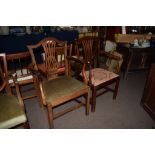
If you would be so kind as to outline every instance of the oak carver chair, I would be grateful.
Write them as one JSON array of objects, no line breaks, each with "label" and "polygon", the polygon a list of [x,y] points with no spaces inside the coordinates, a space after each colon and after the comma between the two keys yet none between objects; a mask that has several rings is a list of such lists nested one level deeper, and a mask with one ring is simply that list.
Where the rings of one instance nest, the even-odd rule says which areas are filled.
[{"label": "oak carver chair", "polygon": [[[19,86],[22,98],[24,100],[35,97],[37,96],[36,87],[35,81],[33,75],[31,71],[32,66],[31,65],[31,56],[29,52],[27,51],[23,52],[19,52],[12,54],[8,54],[6,55],[7,67],[7,71],[9,86],[12,88],[16,87],[15,86],[13,79],[13,75],[17,75],[16,76]],[[25,91],[25,93],[31,91],[31,89],[34,89],[34,93],[32,94],[23,95]],[[30,86],[26,89],[22,90],[23,86],[27,85],[32,85],[33,83],[33,85],[30,89]]]},{"label": "oak carver chair", "polygon": [[[41,41],[36,45],[29,45],[27,46],[31,54],[32,60],[34,64],[34,73],[38,82],[39,87],[38,92],[40,92],[41,99],[44,106],[47,111],[49,126],[50,128],[54,128],[54,119],[55,119],[64,114],[80,107],[84,104],[86,108],[86,115],[90,114],[89,113],[89,86],[86,84],[70,76],[69,65],[71,60],[75,60],[71,58],[73,57],[67,57],[67,42],[65,41],[60,41],[54,38],[48,37],[50,38],[46,38]],[[66,108],[61,111],[57,113],[53,112],[54,108],[58,107],[72,100],[75,100],[82,96],[86,97],[85,98],[85,104],[81,102],[79,104],[79,102],[75,105],[66,109]],[[39,49],[44,50],[45,56],[44,62],[40,65],[44,66],[44,70],[45,72],[37,65],[34,52],[35,48],[39,48],[38,47],[39,46],[43,47]],[[62,69],[61,64],[58,58],[58,56],[61,52],[61,54],[64,58],[63,63],[63,70],[65,71],[65,75],[60,74]],[[46,77],[46,79],[42,80],[42,72]]]},{"label": "oak carver chair", "polygon": [[[19,87],[19,86],[17,82],[15,82],[15,86],[17,97],[11,94],[11,93],[7,78],[7,72],[6,57],[5,53],[1,53],[0,56],[0,93],[0,127],[1,129],[12,128],[18,127],[19,125],[23,125],[25,129],[26,128],[29,128],[28,120],[27,119],[24,105],[20,94]],[[15,81],[16,81],[15,77],[14,79],[13,77],[14,81]]]},{"label": "oak carver chair", "polygon": [[[89,37],[85,38],[79,39],[81,44],[79,44],[79,40],[76,44],[77,47],[75,48],[79,49],[81,48],[84,50],[81,50],[84,58],[84,65],[83,70],[84,70],[82,75],[85,82],[86,83],[91,87],[92,93],[91,104],[92,104],[91,108],[92,112],[95,112],[96,104],[96,97],[103,94],[108,91],[112,91],[113,93],[113,99],[116,99],[118,89],[120,78],[119,74],[114,73],[112,70],[108,70],[112,68],[113,67],[105,68],[97,68],[95,67],[96,59],[99,55],[99,49],[95,50],[93,47],[94,43],[93,45],[94,39],[92,38],[87,38]],[[79,59],[80,61],[81,59],[78,54],[79,52],[77,49],[77,56],[72,56]],[[114,89],[110,88],[109,86],[114,83],[115,83],[115,85]],[[110,58],[113,58],[118,57],[112,54]],[[111,55],[108,53],[103,53],[108,57]],[[96,93],[101,89],[104,90],[99,93]],[[108,62],[107,63],[108,65]]]}]

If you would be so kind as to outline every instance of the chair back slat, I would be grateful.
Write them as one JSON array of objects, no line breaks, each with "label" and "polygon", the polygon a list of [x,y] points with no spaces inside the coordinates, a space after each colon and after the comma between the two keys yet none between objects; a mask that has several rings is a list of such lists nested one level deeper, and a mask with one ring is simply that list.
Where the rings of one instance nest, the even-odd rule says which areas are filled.
[{"label": "chair back slat", "polygon": [[24,76],[29,74],[29,71],[28,66],[30,65],[31,61],[31,57],[29,52],[19,52],[21,53],[11,54],[6,55],[6,58],[8,66],[8,72],[9,76],[10,76],[15,73],[20,77],[20,76]]}]

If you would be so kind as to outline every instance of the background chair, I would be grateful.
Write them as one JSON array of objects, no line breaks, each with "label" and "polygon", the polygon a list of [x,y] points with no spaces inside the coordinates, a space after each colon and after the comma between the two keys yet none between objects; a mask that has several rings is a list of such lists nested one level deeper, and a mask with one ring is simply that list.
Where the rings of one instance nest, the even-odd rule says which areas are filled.
[{"label": "background chair", "polygon": [[[79,50],[77,50],[78,49],[84,49],[82,50],[81,50],[83,55],[84,55],[84,62],[85,64],[83,68],[84,72],[80,75],[82,75],[86,83],[91,87],[92,93],[92,109],[93,113],[95,111],[96,103],[96,97],[108,91],[112,91],[114,93],[113,95],[113,99],[115,99],[116,98],[119,84],[120,77],[117,73],[119,72],[121,64],[121,62],[118,63],[118,64],[114,62],[111,58],[121,60],[122,57],[116,56],[116,52],[114,53],[110,53],[102,52],[102,56],[104,54],[108,59],[107,63],[106,63],[108,67],[104,68],[96,68],[95,65],[96,63],[95,58],[99,57],[101,54],[98,48],[97,51],[94,47],[94,38],[89,38],[91,37],[87,38],[82,38],[82,40],[76,42],[76,47],[77,55],[75,58],[81,59],[79,56]],[[115,83],[115,85],[114,89],[107,87],[112,84]],[[101,89],[105,90],[99,93],[96,92],[100,89]],[[97,44],[97,49],[99,46],[99,44]],[[115,63],[116,65],[116,66],[114,65]]]},{"label": "background chair", "polygon": [[[86,115],[88,115],[89,111],[89,87],[84,83],[75,79],[75,78],[69,76],[70,72],[69,71],[69,63],[71,59],[74,60],[70,57],[66,58],[67,52],[67,42],[63,41],[60,41],[54,38],[45,38],[37,44],[35,45],[29,45],[28,48],[31,54],[32,60],[33,60],[34,68],[36,74],[36,78],[38,82],[39,86],[39,91],[41,96],[42,102],[44,106],[47,110],[49,124],[50,128],[53,128],[54,126],[53,120],[58,117],[68,112],[78,108],[82,106],[82,102],[79,103],[67,109],[63,109],[63,110],[57,113],[53,113],[54,108],[55,108],[67,102],[78,98],[82,96],[84,96],[86,100],[85,104],[86,108]],[[35,49],[39,46],[41,46],[43,51],[41,51],[45,53],[45,57],[44,62],[40,65],[44,66],[44,70],[41,69],[39,63],[38,65],[34,53]],[[60,68],[61,63],[58,59],[59,52],[64,57],[63,62],[63,67],[65,71],[65,75],[61,76],[59,76],[61,67]],[[41,79],[41,75],[38,75],[39,72],[44,74],[48,78],[43,81]]]},{"label": "background chair", "polygon": [[[12,75],[16,75],[16,78],[19,84],[20,90],[22,97],[23,100],[31,98],[36,97],[36,90],[34,94],[31,93],[31,94],[25,96],[25,95],[22,94],[27,91],[27,92],[36,87],[33,75],[31,71],[30,71],[32,67],[31,64],[31,57],[29,52],[27,51],[28,52],[23,52],[12,54],[8,54],[6,55],[7,65],[7,72],[9,85],[13,88],[15,85],[12,77],[14,76]],[[34,87],[29,88],[25,90],[22,90],[22,86],[28,85],[32,84],[33,84]]]},{"label": "background chair", "polygon": [[29,128],[28,122],[26,117],[24,105],[22,100],[21,97],[18,85],[17,82],[15,85],[17,97],[11,94],[11,91],[8,90],[7,70],[6,59],[6,57],[4,53],[2,54],[0,54],[0,61],[1,59],[0,68],[0,128],[13,128],[19,125],[23,125],[25,128]]},{"label": "background chair", "polygon": [[69,55],[79,59],[84,62],[88,62],[88,61],[92,63],[94,66],[95,64],[95,60],[98,54],[98,43],[97,45],[98,38],[96,37],[87,36],[87,37],[80,38],[76,40],[75,41],[75,50],[74,55],[72,54]]}]

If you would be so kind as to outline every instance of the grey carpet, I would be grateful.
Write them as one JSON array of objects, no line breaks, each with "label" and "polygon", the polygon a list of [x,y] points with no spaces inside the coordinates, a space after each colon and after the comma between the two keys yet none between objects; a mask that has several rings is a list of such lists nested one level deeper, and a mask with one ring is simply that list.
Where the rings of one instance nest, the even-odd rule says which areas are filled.
[{"label": "grey carpet", "polygon": [[[155,124],[155,123],[148,114],[141,106],[140,103],[145,83],[147,73],[143,71],[139,71],[137,72],[129,73],[127,79],[121,78],[117,99],[115,100],[112,99],[112,94],[113,93],[109,92],[98,97],[97,96],[97,101],[96,110],[93,114],[90,110],[90,113],[87,117],[85,114],[85,108],[83,107],[68,113],[54,120],[55,129],[151,129]],[[27,113],[31,129],[45,129],[49,128],[48,126],[48,122],[46,113],[43,108],[40,107],[38,103],[37,98],[33,98],[25,101]],[[56,111],[69,105],[74,103],[69,101],[69,103],[54,110]]]}]

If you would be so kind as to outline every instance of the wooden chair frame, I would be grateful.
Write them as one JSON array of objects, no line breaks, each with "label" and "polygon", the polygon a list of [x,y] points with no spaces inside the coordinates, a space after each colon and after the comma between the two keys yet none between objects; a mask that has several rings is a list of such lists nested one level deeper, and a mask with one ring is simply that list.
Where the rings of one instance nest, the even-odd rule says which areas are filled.
[{"label": "wooden chair frame", "polygon": [[[95,37],[87,37],[79,39],[78,39],[75,44],[75,46],[77,58],[79,58],[79,56],[78,45],[82,44],[83,46],[83,54],[85,58],[84,61],[85,64],[84,64],[82,76],[83,76],[85,83],[87,83],[90,87],[92,91],[92,96],[91,101],[92,105],[91,108],[92,112],[95,112],[96,104],[96,97],[103,94],[108,91],[112,91],[113,93],[113,99],[116,99],[120,78],[119,74],[117,77],[116,77],[100,84],[96,86],[95,87],[92,83],[92,80],[93,76],[91,71],[94,67],[95,62],[95,58],[97,58],[97,66],[99,66],[98,60],[99,54],[101,55],[101,54],[99,50],[100,43],[100,39]],[[109,57],[116,60],[119,60],[120,58],[111,54],[106,52],[102,52],[102,55],[104,55],[107,57]],[[114,89],[109,88],[108,85],[113,84],[114,82],[115,86]],[[100,93],[97,93],[98,90],[102,89],[105,88],[105,90]],[[96,44],[96,49],[93,49],[93,45],[94,41]],[[87,69],[89,72],[89,77],[87,77],[86,73]],[[95,52],[92,51],[95,50]]]},{"label": "wooden chair frame", "polygon": [[[31,60],[31,56],[29,52],[27,51],[24,52],[18,52],[14,54],[8,54],[6,55],[7,67],[7,72],[9,84],[12,88],[13,86],[14,88],[15,84],[13,80],[13,76],[12,75],[16,76],[16,78],[15,78],[18,82],[20,88],[25,85],[30,84],[34,84],[34,86],[36,91],[36,86],[34,78],[32,73],[31,72],[31,67],[32,69],[31,62],[30,63],[29,65],[28,62],[28,58]],[[38,96],[37,95],[35,91],[35,94],[31,95],[25,96],[22,95],[22,99],[24,100]],[[9,63],[11,66],[11,70],[9,70]],[[21,88],[20,90],[21,94],[22,94]],[[17,74],[20,73],[19,75]]]},{"label": "wooden chair frame", "polygon": [[[86,109],[86,115],[90,114],[89,113],[89,87],[86,86],[85,88],[81,89],[81,90],[69,95],[61,97],[61,95],[59,99],[47,103],[43,88],[43,82],[41,74],[39,74],[39,70],[40,71],[36,62],[33,50],[34,49],[42,45],[45,51],[45,56],[46,58],[44,64],[45,62],[46,67],[47,81],[54,80],[58,78],[59,78],[59,71],[58,62],[56,56],[58,54],[56,53],[61,51],[64,55],[65,72],[65,76],[68,77],[70,76],[69,66],[70,62],[70,60],[75,60],[71,58],[73,57],[67,57],[67,42],[65,41],[60,41],[54,38],[49,37],[44,39],[35,45],[29,45],[28,48],[32,57],[32,61],[34,66],[34,72],[36,79],[37,82],[38,80],[39,88],[38,92],[40,92],[41,99],[43,104],[47,111],[47,113],[49,125],[50,128],[54,128],[54,119],[55,119],[65,114],[82,106],[84,104],[81,102],[79,103],[74,106],[73,106],[55,114],[53,113],[53,109],[69,101],[74,100],[81,96],[84,96],[86,101],[85,103]],[[64,45],[60,47],[56,46],[57,44],[61,44]]]}]

